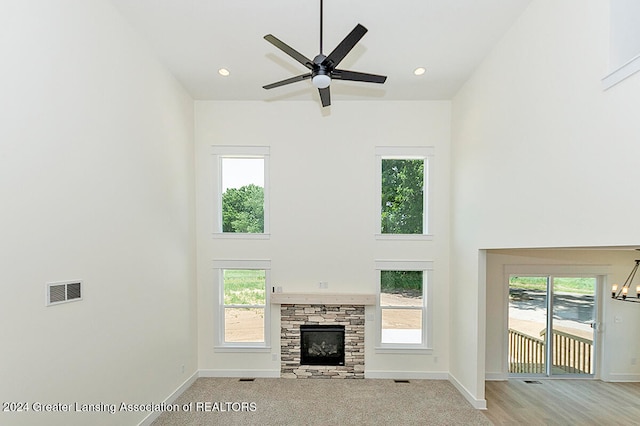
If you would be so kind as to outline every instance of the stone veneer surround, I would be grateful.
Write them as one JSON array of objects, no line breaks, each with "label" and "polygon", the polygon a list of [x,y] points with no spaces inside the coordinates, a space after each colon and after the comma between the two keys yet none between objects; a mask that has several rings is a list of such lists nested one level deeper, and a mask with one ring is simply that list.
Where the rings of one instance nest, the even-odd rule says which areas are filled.
[{"label": "stone veneer surround", "polygon": [[[364,354],[365,348],[364,334],[365,312],[364,305],[334,305],[312,304],[281,304],[281,378],[364,378]],[[345,325],[345,366],[337,366],[300,365],[300,328],[302,324]]]}]

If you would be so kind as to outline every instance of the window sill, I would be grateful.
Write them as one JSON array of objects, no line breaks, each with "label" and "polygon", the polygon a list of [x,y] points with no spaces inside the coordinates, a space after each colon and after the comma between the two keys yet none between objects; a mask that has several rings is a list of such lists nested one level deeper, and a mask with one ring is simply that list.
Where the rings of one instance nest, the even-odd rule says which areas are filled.
[{"label": "window sill", "polygon": [[433,241],[433,234],[375,234],[375,240],[395,240],[397,241],[402,240],[425,241]]},{"label": "window sill", "polygon": [[270,240],[270,234],[262,233],[213,233],[212,236],[215,239],[231,239],[252,240]]},{"label": "window sill", "polygon": [[376,354],[421,354],[419,355],[432,354],[434,349],[424,346],[404,346],[402,347],[398,346],[390,347],[382,346],[378,346],[374,348]]},{"label": "window sill", "polygon": [[267,353],[271,352],[271,346],[248,346],[250,345],[234,346],[226,345],[224,346],[214,346],[214,352],[227,353]]},{"label": "window sill", "polygon": [[639,71],[640,71],[640,55],[638,55],[625,64],[619,68],[613,71],[602,79],[603,89],[604,91],[612,87],[627,78]]}]

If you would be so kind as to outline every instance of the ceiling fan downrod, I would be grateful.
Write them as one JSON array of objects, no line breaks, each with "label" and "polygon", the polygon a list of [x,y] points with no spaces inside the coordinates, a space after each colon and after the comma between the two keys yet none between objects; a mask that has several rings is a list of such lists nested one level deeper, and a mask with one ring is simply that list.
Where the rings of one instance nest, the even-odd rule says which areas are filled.
[{"label": "ceiling fan downrod", "polygon": [[319,41],[320,45],[320,49],[319,50],[320,54],[323,54],[323,0],[320,0],[320,39]]},{"label": "ceiling fan downrod", "polygon": [[319,89],[325,89],[331,84],[331,71],[325,66],[323,62],[326,57],[323,53],[323,0],[320,0],[320,34],[319,41],[320,45],[319,54],[315,56],[313,61],[316,66],[312,71],[312,75],[311,79],[314,86]]}]

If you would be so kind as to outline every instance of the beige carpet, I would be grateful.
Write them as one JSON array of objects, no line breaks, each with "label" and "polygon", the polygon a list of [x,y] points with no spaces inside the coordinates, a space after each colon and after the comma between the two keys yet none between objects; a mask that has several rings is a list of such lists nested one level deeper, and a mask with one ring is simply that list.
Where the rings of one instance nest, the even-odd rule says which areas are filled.
[{"label": "beige carpet", "polygon": [[153,426],[178,425],[425,425],[488,425],[492,424],[481,412],[473,408],[450,382],[431,380],[411,380],[407,383],[397,383],[392,380],[378,379],[349,380],[337,379],[292,379],[258,378],[253,381],[241,381],[237,378],[200,378],[174,402],[187,409],[176,412],[165,412],[154,422]]}]

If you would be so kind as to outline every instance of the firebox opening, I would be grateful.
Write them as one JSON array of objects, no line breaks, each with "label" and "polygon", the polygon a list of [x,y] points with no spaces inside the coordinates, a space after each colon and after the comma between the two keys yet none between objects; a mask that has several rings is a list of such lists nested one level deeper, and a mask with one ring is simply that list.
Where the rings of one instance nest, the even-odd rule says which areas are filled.
[{"label": "firebox opening", "polygon": [[335,365],[342,366],[345,362],[344,346],[345,340],[345,327],[342,325],[300,325],[300,337],[301,341],[300,350],[300,365]]}]

